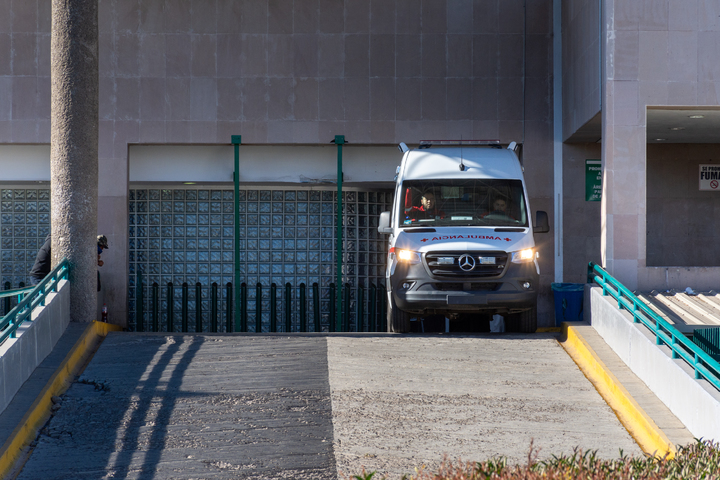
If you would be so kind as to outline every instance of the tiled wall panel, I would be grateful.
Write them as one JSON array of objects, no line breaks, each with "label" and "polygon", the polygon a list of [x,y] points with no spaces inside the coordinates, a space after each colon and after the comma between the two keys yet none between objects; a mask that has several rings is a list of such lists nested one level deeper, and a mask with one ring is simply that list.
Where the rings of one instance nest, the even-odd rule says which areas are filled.
[{"label": "tiled wall panel", "polygon": [[[129,191],[129,298],[130,326],[135,328],[137,272],[142,274],[146,329],[150,325],[151,291],[148,286],[155,282],[159,283],[161,302],[161,329],[167,329],[167,283],[173,282],[174,329],[179,331],[182,324],[182,283],[188,282],[188,321],[190,332],[195,330],[195,283],[202,284],[203,330],[210,329],[210,284],[217,283],[219,287],[219,324],[221,332],[226,326],[224,285],[234,282],[234,221],[232,189],[186,189],[138,188]],[[287,189],[266,187],[262,189],[243,188],[239,193],[240,263],[241,281],[248,285],[248,324],[253,331],[256,324],[256,283],[262,284],[262,329],[268,332],[270,325],[270,287],[273,282],[278,286],[277,304],[278,325],[284,325],[283,306],[284,285],[290,283],[293,288],[293,330],[298,328],[299,285],[303,283],[307,286],[308,323],[312,325],[312,284],[319,283],[323,329],[328,329],[329,287],[336,275],[335,253],[337,193],[333,190]],[[390,208],[391,192],[343,191],[343,243],[344,281],[355,287],[383,283],[386,246],[386,239],[377,233],[379,213]],[[351,306],[351,321],[355,322],[355,292],[353,288]]]},{"label": "tiled wall panel", "polygon": [[29,284],[29,272],[33,265],[38,250],[50,232],[50,189],[26,188],[2,188],[0,192],[0,245],[2,284],[4,289],[8,281],[13,288]]}]

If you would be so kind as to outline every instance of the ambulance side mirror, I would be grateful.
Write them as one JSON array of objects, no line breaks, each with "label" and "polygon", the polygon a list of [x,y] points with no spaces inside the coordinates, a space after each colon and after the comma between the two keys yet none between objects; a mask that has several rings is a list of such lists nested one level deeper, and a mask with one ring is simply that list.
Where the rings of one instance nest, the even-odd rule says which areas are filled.
[{"label": "ambulance side mirror", "polygon": [[392,234],[393,231],[390,225],[390,216],[391,212],[382,212],[380,215],[378,227],[378,232],[382,234]]},{"label": "ambulance side mirror", "polygon": [[536,211],[536,218],[533,230],[534,233],[547,233],[549,230],[549,225],[548,216],[545,211]]}]

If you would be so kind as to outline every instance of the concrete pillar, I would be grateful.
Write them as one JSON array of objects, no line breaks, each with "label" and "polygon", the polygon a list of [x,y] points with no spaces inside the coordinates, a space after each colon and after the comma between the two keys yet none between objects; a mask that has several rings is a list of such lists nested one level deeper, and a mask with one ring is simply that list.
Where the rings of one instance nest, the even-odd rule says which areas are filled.
[{"label": "concrete pillar", "polygon": [[89,322],[96,318],[97,247],[98,151],[98,29],[97,0],[52,0],[51,61],[51,157],[52,247],[53,265],[65,257],[70,260],[70,313],[71,321]]},{"label": "concrete pillar", "polygon": [[633,2],[624,0],[603,2],[603,69],[602,102],[602,160],[603,172],[601,248],[603,266],[630,290],[638,289],[638,273],[645,265],[645,213],[646,195],[645,172],[645,104],[640,99],[637,66],[640,61],[637,47],[620,28],[618,24],[636,6]]}]

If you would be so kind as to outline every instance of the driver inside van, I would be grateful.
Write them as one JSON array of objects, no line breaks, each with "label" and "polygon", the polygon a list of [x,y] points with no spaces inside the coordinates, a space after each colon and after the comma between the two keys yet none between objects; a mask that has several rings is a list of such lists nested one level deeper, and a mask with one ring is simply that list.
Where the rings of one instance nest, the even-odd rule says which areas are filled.
[{"label": "driver inside van", "polygon": [[483,215],[482,214],[482,218],[489,216],[502,216],[515,220],[507,211],[507,201],[502,197],[496,197],[493,202],[491,211]]},{"label": "driver inside van", "polygon": [[423,194],[421,200],[421,205],[412,207],[406,212],[407,218],[413,220],[413,221],[423,219],[441,219],[445,217],[445,213],[437,208],[435,196],[433,192],[428,191]]}]

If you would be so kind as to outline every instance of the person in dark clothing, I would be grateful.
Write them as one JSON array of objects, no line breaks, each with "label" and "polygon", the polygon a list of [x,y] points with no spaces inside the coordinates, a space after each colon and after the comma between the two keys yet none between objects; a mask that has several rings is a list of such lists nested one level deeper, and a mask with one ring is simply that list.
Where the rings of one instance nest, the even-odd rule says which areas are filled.
[{"label": "person in dark clothing", "polygon": [[44,243],[38,252],[33,266],[30,272],[30,285],[36,285],[46,277],[51,271],[51,237],[49,234],[46,238]]},{"label": "person in dark clothing", "polygon": [[[97,240],[98,258],[97,263],[100,268],[105,263],[101,259],[101,255],[104,249],[108,249],[109,247],[107,237],[104,235],[98,235]],[[98,269],[97,284],[97,292],[101,291],[101,284],[100,275]]]},{"label": "person in dark clothing", "polygon": [[107,237],[104,235],[98,235],[97,239],[98,257],[98,266],[103,266],[104,262],[101,260],[100,256],[102,253],[104,249],[108,249],[109,247]]},{"label": "person in dark clothing", "polygon": [[[35,262],[30,272],[30,285],[36,285],[42,281],[51,271],[51,236],[48,235],[44,243],[37,254]],[[98,266],[102,266],[104,263],[101,259],[101,255],[104,249],[109,248],[107,237],[104,235],[99,235],[97,238],[97,249],[98,258],[97,262]],[[98,273],[98,291],[100,291],[100,283],[99,270]]]},{"label": "person in dark clothing", "polygon": [[414,220],[423,219],[441,219],[445,217],[445,213],[437,208],[434,192],[425,192],[421,199],[421,206],[417,207],[412,207],[406,211],[407,218]]}]

